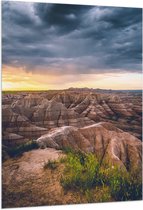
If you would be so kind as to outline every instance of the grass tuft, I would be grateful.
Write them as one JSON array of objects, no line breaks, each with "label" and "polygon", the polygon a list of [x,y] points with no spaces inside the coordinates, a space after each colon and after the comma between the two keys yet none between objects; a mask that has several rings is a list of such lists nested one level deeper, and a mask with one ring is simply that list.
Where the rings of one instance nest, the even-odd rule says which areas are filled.
[{"label": "grass tuft", "polygon": [[48,162],[45,162],[43,168],[46,169],[52,169],[53,170],[57,168],[58,166],[58,162],[54,160],[48,160]]},{"label": "grass tuft", "polygon": [[72,152],[70,151],[65,159],[64,158],[65,168],[63,174],[61,178],[61,184],[65,190],[76,190],[83,191],[88,201],[94,200],[94,196],[91,194],[90,190],[95,189],[99,187],[103,191],[97,200],[102,202],[107,201],[112,199],[117,201],[142,200],[142,179],[140,174],[136,171],[128,173],[127,171],[115,166],[113,168],[109,163],[109,165],[102,163],[102,166],[94,155],[90,153],[86,154],[81,152]]},{"label": "grass tuft", "polygon": [[110,188],[111,194],[115,199],[117,201],[124,201],[141,200],[142,198],[142,181],[141,176],[133,173],[128,173],[124,171],[119,171],[119,169],[115,168],[112,173],[114,173],[113,174],[110,179]]},{"label": "grass tuft", "polygon": [[69,189],[75,188],[76,189],[88,189],[90,188],[97,183],[100,184],[100,178],[98,175],[99,168],[99,164],[96,158],[93,154],[86,154],[79,152],[75,154],[71,153],[68,154],[67,157],[65,164],[65,167],[64,174],[61,179],[61,183],[64,188]]}]

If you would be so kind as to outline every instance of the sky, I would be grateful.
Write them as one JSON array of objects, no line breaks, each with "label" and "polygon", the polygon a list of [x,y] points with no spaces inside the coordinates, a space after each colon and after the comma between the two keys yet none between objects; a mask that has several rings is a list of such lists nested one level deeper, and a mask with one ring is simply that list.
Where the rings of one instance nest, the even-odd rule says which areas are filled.
[{"label": "sky", "polygon": [[36,90],[65,89],[71,87],[83,87],[109,89],[142,89],[142,84],[142,9],[136,8],[105,7],[101,6],[90,6],[76,5],[56,4],[2,1],[2,90]]}]

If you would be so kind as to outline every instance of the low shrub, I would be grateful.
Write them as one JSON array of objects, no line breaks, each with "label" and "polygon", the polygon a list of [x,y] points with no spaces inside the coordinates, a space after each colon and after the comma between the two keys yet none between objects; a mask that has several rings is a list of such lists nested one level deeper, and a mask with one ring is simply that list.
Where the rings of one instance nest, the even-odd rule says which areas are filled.
[{"label": "low shrub", "polygon": [[58,162],[54,160],[50,160],[47,162],[45,162],[43,167],[44,169],[48,169],[48,168],[53,170],[57,168],[58,164]]},{"label": "low shrub", "polygon": [[77,153],[70,147],[63,147],[62,151],[66,154],[73,153]]},{"label": "low shrub", "polygon": [[96,189],[98,189],[96,193],[96,201],[99,202],[108,202],[113,200],[111,196],[110,189],[108,186],[103,185],[102,187],[96,187]]},{"label": "low shrub", "polygon": [[88,203],[93,203],[95,198],[94,197],[92,192],[90,191],[92,190],[86,189],[85,192],[85,196],[87,200]]},{"label": "low shrub", "polygon": [[120,170],[116,168],[113,170],[112,171],[112,175],[113,176],[109,177],[110,189],[111,194],[117,202],[118,201],[126,201],[137,200],[141,200],[142,198],[142,181],[141,176],[133,173],[128,173]]},{"label": "low shrub", "polygon": [[103,185],[109,186],[112,197],[117,201],[123,201],[136,200],[140,200],[142,197],[142,182],[141,173],[135,169],[131,170],[133,171],[128,172],[124,169],[117,166],[113,166],[109,165],[107,169],[107,164],[105,169],[103,166],[104,165],[102,165],[99,172],[101,173],[100,177],[101,177]]},{"label": "low shrub", "polygon": [[89,190],[99,187],[102,191],[103,188],[107,193],[102,193],[97,200],[102,202],[107,201],[112,199],[117,201],[142,200],[142,178],[140,173],[136,172],[138,171],[133,169],[134,173],[130,172],[129,174],[126,170],[121,169],[121,168],[110,165],[103,163],[101,166],[94,154],[87,154],[80,152],[73,153],[69,152],[64,162],[65,164],[65,168],[63,174],[61,178],[61,182],[62,186],[66,189],[71,189],[82,190],[85,194],[88,200],[91,201],[93,200],[93,197]]},{"label": "low shrub", "polygon": [[24,152],[29,151],[35,149],[39,148],[38,147],[38,144],[34,141],[32,140],[26,143],[16,147],[8,148],[7,152],[10,157],[15,157],[23,154]]},{"label": "low shrub", "polygon": [[79,152],[75,154],[71,153],[69,153],[66,160],[64,173],[61,179],[61,183],[64,188],[69,189],[73,188],[80,189],[85,189],[92,188],[93,186],[101,183],[98,171],[99,171],[99,164],[96,158],[93,154],[86,154]]}]

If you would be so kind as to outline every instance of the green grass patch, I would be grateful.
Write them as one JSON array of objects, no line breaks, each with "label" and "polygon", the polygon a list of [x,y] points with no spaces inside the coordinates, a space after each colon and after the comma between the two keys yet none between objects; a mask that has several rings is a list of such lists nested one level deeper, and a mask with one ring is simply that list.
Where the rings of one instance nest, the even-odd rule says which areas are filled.
[{"label": "green grass patch", "polygon": [[117,201],[142,200],[142,179],[141,174],[136,171],[128,173],[127,171],[115,166],[107,165],[107,162],[101,165],[95,155],[91,153],[87,154],[80,152],[73,152],[69,151],[66,158],[64,160],[65,168],[63,174],[61,178],[61,184],[65,190],[75,190],[82,191],[90,202],[94,199],[90,191],[94,189],[99,188],[104,191],[101,195],[97,200],[102,202],[111,200],[112,199]]},{"label": "green grass patch", "polygon": [[69,189],[74,189],[72,188],[79,189],[88,189],[95,185],[97,185],[101,184],[101,181],[99,175],[99,164],[96,158],[93,154],[86,154],[79,152],[77,153],[69,153],[65,162],[65,168],[64,173],[61,179],[61,183],[64,188]]},{"label": "green grass patch", "polygon": [[[138,174],[137,171],[134,174],[133,172],[129,173],[122,171],[116,168],[115,168],[112,173],[112,176],[111,176],[109,181],[110,185],[110,186],[111,195],[114,197],[116,201],[124,201],[141,200],[142,198],[142,180],[141,175]],[[107,178],[109,179],[109,177]]]}]

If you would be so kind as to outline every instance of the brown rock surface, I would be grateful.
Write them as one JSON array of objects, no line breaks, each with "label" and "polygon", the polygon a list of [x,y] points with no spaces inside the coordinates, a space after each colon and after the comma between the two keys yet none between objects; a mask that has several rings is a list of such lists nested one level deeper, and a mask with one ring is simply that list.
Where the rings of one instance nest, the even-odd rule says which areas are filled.
[{"label": "brown rock surface", "polygon": [[[42,149],[32,150],[34,151],[25,152],[19,159],[18,157],[18,161],[11,159],[7,160],[3,165],[3,183],[5,183],[9,184],[9,182],[11,182],[13,178],[17,181],[23,180],[28,178],[33,177],[33,175],[38,173],[43,170],[44,163],[49,161],[50,160],[56,160],[62,157],[63,156],[62,151],[53,149],[51,148],[47,148],[43,150]],[[15,179],[14,177],[14,173],[16,173]],[[10,167],[11,165],[12,167],[12,168]],[[33,173],[34,171],[34,174]]]},{"label": "brown rock surface", "polygon": [[[30,122],[28,118],[26,116],[22,115],[21,115],[17,113],[12,110],[11,106],[7,105],[3,105],[2,108],[2,122],[3,140],[3,144],[4,142],[4,141],[9,139],[8,134],[8,133],[12,133],[16,135],[20,135],[23,139],[26,138],[33,138],[31,139],[38,137],[47,132],[47,129],[45,128],[39,127]],[[5,136],[5,133],[7,133],[7,136]],[[14,137],[13,139],[13,144],[14,142]]]},{"label": "brown rock surface", "polygon": [[62,152],[54,149],[48,148],[50,149],[41,150],[41,149],[25,152],[20,158],[14,159],[10,159],[6,160],[3,164],[2,171],[3,177],[2,175],[3,193],[2,201],[3,208],[16,207],[26,207],[44,205],[58,204],[73,203],[73,197],[70,196],[70,193],[66,193],[66,198],[62,187],[60,184],[60,178],[63,171],[63,166],[61,165],[55,170],[46,169],[46,170],[43,169],[44,163],[50,160],[59,160],[63,156]]},{"label": "brown rock surface", "polygon": [[32,93],[24,92],[13,94],[4,94],[3,97],[2,113],[3,113],[2,122],[4,130],[9,129],[9,132],[13,133],[17,132],[16,127],[16,123],[21,124],[22,120],[28,122],[33,125],[48,129],[64,126],[69,126],[82,127],[93,124],[96,122],[104,121],[113,123],[117,127],[132,134],[141,139],[142,137],[142,121],[141,94],[124,92],[120,92],[118,93],[114,92],[110,94],[103,91],[101,93],[91,90],[84,90],[76,91],[66,90],[64,91],[52,91],[38,92]]},{"label": "brown rock surface", "polygon": [[128,170],[136,168],[141,168],[142,152],[142,145],[141,141],[134,136],[117,128],[110,123],[102,122],[92,125],[81,128],[77,128],[70,126],[66,126],[59,128],[53,130],[47,134],[44,135],[37,139],[38,144],[42,147],[46,148],[47,147],[51,147],[57,149],[62,149],[66,147],[70,147],[76,150],[81,150],[85,152],[93,152],[99,157],[101,162],[106,159],[110,162],[114,164],[114,163],[124,167]]},{"label": "brown rock surface", "polygon": [[25,139],[23,136],[13,133],[4,132],[3,137],[3,141],[5,145],[10,146],[16,146],[24,143],[28,141],[28,139]]},{"label": "brown rock surface", "polygon": [[[72,191],[65,192],[60,183],[60,179],[63,173],[64,166],[61,162],[55,170],[48,169],[44,171],[43,167],[45,161],[57,159],[57,160],[63,155],[60,150],[66,147],[69,147],[86,152],[92,152],[97,155],[101,163],[105,160],[124,168],[129,171],[135,168],[141,169],[142,153],[141,149],[142,145],[141,141],[142,135],[142,117],[141,94],[133,92],[118,92],[85,89],[74,89],[61,91],[21,92],[9,94],[3,94],[2,103],[2,130],[3,156],[4,160],[2,169],[3,177],[2,183],[3,185],[3,207],[19,207],[57,204],[82,203],[87,202],[86,198],[78,192]],[[30,139],[37,139],[38,144],[44,149],[39,149],[23,153],[21,157],[10,158],[6,152],[9,147],[21,144]],[[102,189],[96,189],[93,193],[95,196],[101,193]]]},{"label": "brown rock surface", "polygon": [[[59,161],[59,159],[63,156],[62,152],[54,149],[49,148],[47,149],[41,149],[30,151],[25,153],[20,157],[16,159],[10,159],[4,162],[2,169],[3,176],[2,177],[3,190],[2,203],[3,208],[40,206],[54,205],[67,204],[72,204],[87,203],[89,202],[85,194],[77,191],[65,191],[61,185],[60,180],[64,170],[64,164],[58,162],[56,170],[52,170],[48,167],[45,171],[43,168],[44,163],[50,160],[55,160]],[[98,198],[106,191],[102,191],[101,187],[99,191],[98,187],[97,189],[92,189],[91,194],[96,195],[95,202],[102,202]]]},{"label": "brown rock surface", "polygon": [[[55,148],[62,148],[66,146],[71,146],[75,148],[79,148],[85,151],[96,151],[102,157],[104,153],[108,154],[109,152],[110,159],[118,159],[111,153],[113,147],[116,155],[127,168],[132,164],[133,160],[131,160],[131,164],[128,160],[128,153],[131,158],[131,142],[142,140],[142,121],[141,98],[141,94],[137,92],[115,92],[97,91],[86,89],[84,90],[74,90],[30,92],[21,92],[10,94],[3,94],[2,103],[2,136],[3,140],[2,144],[9,147],[25,143],[27,140],[31,140],[39,138],[46,139],[51,134],[50,140],[41,140],[48,146]],[[109,123],[108,125],[108,129],[103,126],[103,123],[98,126],[94,124],[101,122],[110,123],[121,130],[119,132],[115,132],[112,125],[112,131],[109,130]],[[89,127],[86,129],[89,124],[94,126]],[[96,145],[94,145],[94,139],[96,139]],[[46,137],[42,136],[46,133]],[[123,134],[123,131],[128,133]],[[135,151],[136,146],[133,150]],[[90,134],[91,131],[92,137]]]}]

